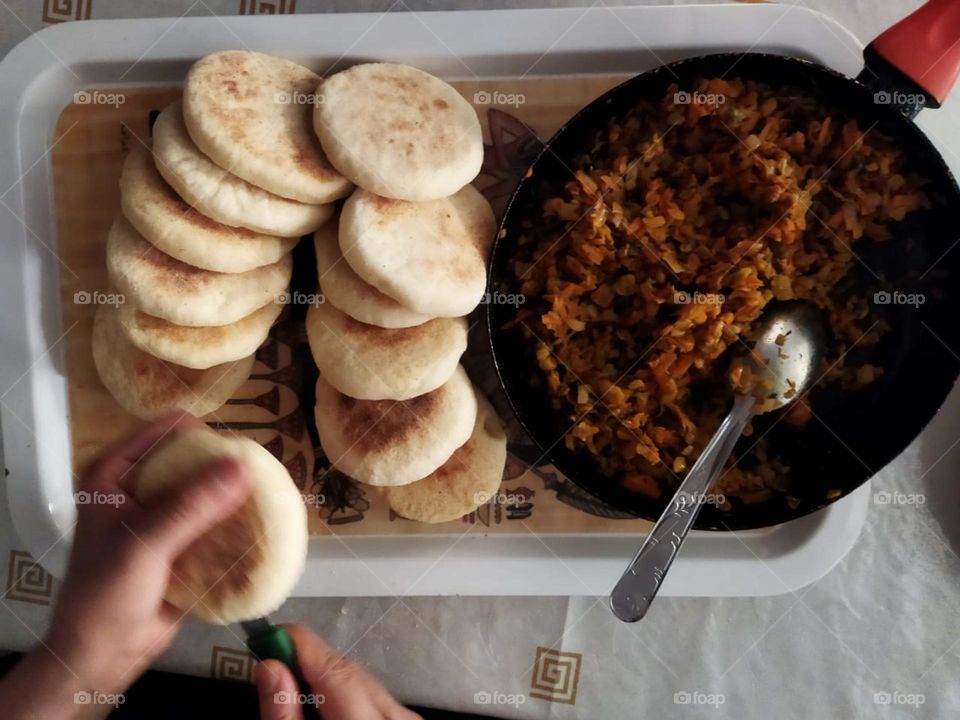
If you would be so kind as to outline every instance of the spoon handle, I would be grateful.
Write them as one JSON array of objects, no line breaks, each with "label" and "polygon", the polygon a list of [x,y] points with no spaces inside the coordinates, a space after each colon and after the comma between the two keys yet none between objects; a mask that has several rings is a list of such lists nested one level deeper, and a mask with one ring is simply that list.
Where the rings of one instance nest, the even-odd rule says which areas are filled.
[{"label": "spoon handle", "polygon": [[752,416],[754,397],[738,396],[730,412],[679,487],[668,505],[611,593],[610,606],[616,616],[624,622],[636,622],[644,616],[657,593],[664,577],[698,515],[705,495],[721,472],[744,428]]}]

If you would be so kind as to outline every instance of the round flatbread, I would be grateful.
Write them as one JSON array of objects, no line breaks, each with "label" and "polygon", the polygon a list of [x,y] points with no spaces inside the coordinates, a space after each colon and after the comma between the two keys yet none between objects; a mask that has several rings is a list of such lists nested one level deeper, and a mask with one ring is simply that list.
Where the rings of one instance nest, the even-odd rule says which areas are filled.
[{"label": "round flatbread", "polygon": [[200,370],[187,368],[163,361],[135,347],[128,339],[119,322],[119,312],[115,306],[102,305],[97,308],[92,335],[92,354],[98,374],[104,386],[125,410],[135,416],[146,420],[155,419],[176,411],[186,412],[196,417],[204,416],[219,409],[248,378],[254,363],[254,356]]},{"label": "round flatbread", "polygon": [[318,90],[320,98],[314,109],[314,128],[328,157],[335,167],[358,186],[382,196],[411,201],[433,200],[451,195],[472,181],[480,171],[484,153],[480,123],[472,106],[449,84],[416,68],[400,64],[373,63],[354,66],[325,80]]},{"label": "round flatbread", "polygon": [[496,493],[502,481],[506,460],[506,435],[495,411],[487,400],[477,392],[478,410],[476,422],[470,439],[454,452],[453,456],[428,477],[408,485],[385,488],[385,496],[392,510],[403,517],[425,523],[440,523],[458,519],[487,503]]},{"label": "round flatbread", "polygon": [[337,391],[321,377],[317,381],[315,414],[319,439],[325,455],[335,467],[357,480],[368,484],[382,486],[404,485],[425,477],[438,468],[470,437],[476,417],[477,401],[469,380],[461,365],[449,380],[435,391],[404,401],[370,401],[351,398]]},{"label": "round flatbread", "polygon": [[239,360],[253,354],[266,339],[273,324],[283,309],[283,304],[270,303],[231,324],[220,326],[194,327],[176,325],[166,320],[146,314],[131,304],[119,305],[119,320],[128,339],[139,349],[160,359],[189,368],[204,369],[228,362]]},{"label": "round flatbread", "polygon": [[137,147],[125,160],[120,181],[122,213],[143,237],[163,252],[189,265],[218,272],[242,272],[275,262],[291,251],[299,241],[299,237],[278,237],[220,223],[207,217],[191,207],[165,182],[157,170],[152,155],[145,148]]},{"label": "round flatbread", "polygon": [[163,178],[185,201],[205,215],[223,224],[247,228],[256,232],[280,236],[298,236],[310,233],[328,220],[334,211],[331,205],[306,203],[273,194],[232,174],[207,158],[192,141],[183,122],[180,101],[169,106],[158,116],[153,129],[153,148],[156,167]]},{"label": "round flatbread", "polygon": [[388,328],[407,328],[427,322],[432,316],[411,311],[360,278],[344,259],[340,250],[338,235],[339,222],[335,219],[316,231],[314,239],[320,288],[327,302],[361,322]]},{"label": "round flatbread", "polygon": [[261,617],[277,609],[292,591],[305,566],[308,543],[306,508],[300,493],[285,467],[267,450],[247,437],[222,435],[203,429],[180,430],[146,456],[137,470],[131,490],[138,502],[147,507],[163,500],[171,490],[191,480],[199,470],[217,461],[231,459],[240,463],[252,493],[236,512],[195,541],[173,562],[170,582],[165,599],[176,607],[211,623],[227,624]]},{"label": "round flatbread", "polygon": [[197,147],[217,164],[239,177],[274,194],[311,204],[329,203],[350,193],[352,185],[327,159],[312,129],[312,111],[320,77],[305,67],[282,58],[249,51],[223,51],[204,57],[192,66],[185,81],[183,99],[184,119],[190,135]]},{"label": "round flatbread", "polygon": [[306,330],[312,354],[322,376],[337,390],[353,398],[368,400],[406,400],[429,392],[441,386],[452,376],[467,345],[467,324],[465,318],[438,318],[410,328],[388,329],[359,322],[328,303],[309,306],[306,318]]},{"label": "round flatbread", "polygon": [[234,323],[283,295],[290,281],[292,266],[291,256],[287,255],[275,263],[241,273],[219,273],[190,266],[163,253],[143,238],[123,216],[118,216],[108,235],[106,251],[108,272],[112,283],[124,295],[126,300],[148,314],[185,326],[214,326]]},{"label": "round flatbread", "polygon": [[363,190],[357,190],[345,203],[339,224],[339,242],[344,258],[362,279],[413,311],[434,316],[453,317],[465,315],[473,310],[481,300],[486,287],[486,264],[496,229],[495,218],[488,202],[476,189],[469,185],[451,196],[440,200],[414,203],[383,198]]}]

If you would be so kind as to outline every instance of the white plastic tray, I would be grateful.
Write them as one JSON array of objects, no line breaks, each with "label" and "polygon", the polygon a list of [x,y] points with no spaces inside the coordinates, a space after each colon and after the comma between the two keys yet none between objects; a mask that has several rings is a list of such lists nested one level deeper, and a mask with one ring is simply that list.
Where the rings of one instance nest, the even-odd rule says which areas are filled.
[{"label": "white plastic tray", "polygon": [[[696,6],[525,10],[91,21],[53,26],[25,40],[0,63],[0,322],[0,396],[8,504],[18,535],[34,557],[57,576],[64,570],[74,516],[67,396],[61,348],[60,273],[68,271],[57,260],[49,151],[56,119],[78,89],[115,85],[179,83],[195,58],[216,50],[241,47],[284,55],[325,72],[357,62],[380,59],[407,62],[449,79],[641,72],[663,62],[709,52],[750,49],[810,57],[849,75],[859,71],[861,46],[848,31],[822,15],[794,6],[763,5],[737,6]],[[308,566],[296,595],[470,594],[475,595],[603,594],[609,591],[640,540],[636,535],[486,536],[476,527],[464,536],[313,538]],[[820,578],[846,554],[858,535],[866,513],[869,485],[815,515],[769,530],[734,534],[694,533],[666,579],[662,595],[765,595],[790,591]]]}]

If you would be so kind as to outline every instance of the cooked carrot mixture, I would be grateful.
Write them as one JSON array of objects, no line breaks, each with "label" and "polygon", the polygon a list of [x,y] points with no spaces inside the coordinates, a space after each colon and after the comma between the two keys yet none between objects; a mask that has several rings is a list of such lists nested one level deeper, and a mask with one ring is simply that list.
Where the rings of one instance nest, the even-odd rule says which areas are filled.
[{"label": "cooked carrot mixture", "polygon": [[[841,360],[849,348],[878,342],[887,326],[871,317],[869,300],[844,291],[840,283],[856,265],[855,245],[891,239],[893,226],[909,212],[928,205],[920,178],[908,172],[895,145],[799,90],[736,80],[700,80],[686,105],[675,103],[675,86],[658,102],[645,102],[611,124],[577,162],[575,176],[542,203],[542,218],[526,224],[512,268],[516,287],[530,299],[517,321],[536,348],[536,357],[555,407],[573,424],[565,439],[568,447],[593,452],[602,471],[636,491],[656,498],[689,468],[722,419],[735,386],[746,384],[726,351],[742,344],[770,301],[800,299],[823,309],[830,339],[824,361],[825,380],[849,391],[874,381],[882,371],[874,366],[847,367]],[[717,491],[750,502],[762,501],[784,486],[789,469],[760,443],[753,449],[751,462],[731,464]],[[812,415],[804,399],[790,409],[787,420],[802,426]]]}]

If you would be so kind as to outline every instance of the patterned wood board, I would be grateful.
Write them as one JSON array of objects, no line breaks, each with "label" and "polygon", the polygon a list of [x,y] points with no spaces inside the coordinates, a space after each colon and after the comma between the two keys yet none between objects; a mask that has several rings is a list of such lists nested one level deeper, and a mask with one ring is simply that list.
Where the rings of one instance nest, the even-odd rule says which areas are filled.
[{"label": "patterned wood board", "polygon": [[[312,411],[313,368],[302,324],[295,310],[276,326],[269,341],[259,350],[253,375],[228,404],[204,419],[218,429],[249,435],[267,447],[286,464],[309,504],[311,532],[358,535],[462,533],[469,523],[481,523],[484,532],[505,533],[547,532],[643,532],[650,524],[627,518],[593,499],[556,472],[552,466],[539,463],[538,454],[517,426],[511,427],[510,455],[500,498],[457,522],[429,526],[395,517],[375,489],[359,485],[332,469],[316,448]],[[180,93],[179,88],[141,87],[128,89],[88,90],[83,103],[71,103],[61,114],[51,151],[58,233],[57,248],[64,265],[61,274],[61,304],[64,329],[72,328],[64,338],[74,463],[79,468],[107,443],[138,423],[118,406],[99,382],[91,357],[90,336],[95,305],[75,302],[76,293],[107,292],[104,251],[106,233],[119,207],[118,182],[122,160],[129,149],[141,143],[149,144],[151,117]],[[537,137],[546,139],[577,109],[624,78],[608,76],[457,83],[458,89],[475,105],[483,123],[486,149],[483,171],[476,181],[499,214],[518,178],[542,146]],[[490,394],[497,390],[485,347],[474,332],[464,362],[476,383]],[[304,292],[314,292],[315,275],[304,286]],[[297,252],[313,252],[306,241]],[[109,102],[109,92],[122,99]]]}]

